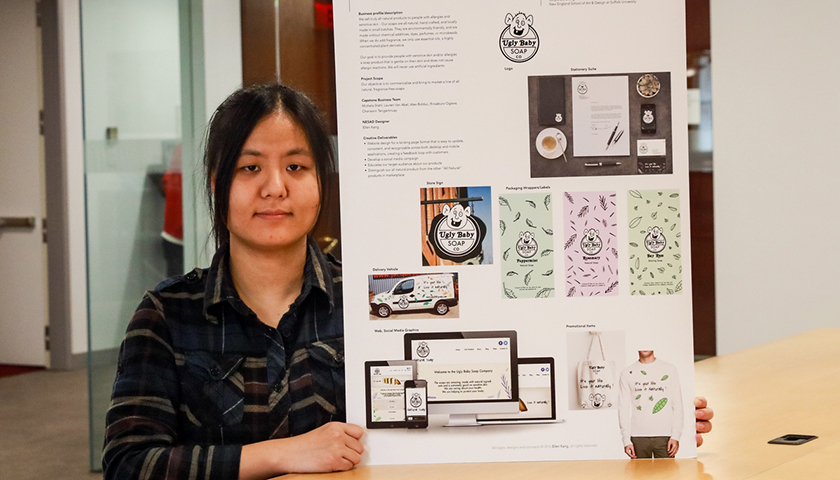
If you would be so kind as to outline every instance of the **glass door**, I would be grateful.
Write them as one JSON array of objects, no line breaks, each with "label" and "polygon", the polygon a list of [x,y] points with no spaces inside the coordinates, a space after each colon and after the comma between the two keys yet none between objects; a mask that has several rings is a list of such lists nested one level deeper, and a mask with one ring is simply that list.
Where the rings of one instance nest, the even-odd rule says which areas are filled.
[{"label": "glass door", "polygon": [[106,413],[115,374],[118,350],[127,325],[144,292],[171,274],[184,271],[181,200],[182,118],[179,18],[179,0],[80,0],[81,12],[87,241],[88,323],[91,469],[100,470]]}]

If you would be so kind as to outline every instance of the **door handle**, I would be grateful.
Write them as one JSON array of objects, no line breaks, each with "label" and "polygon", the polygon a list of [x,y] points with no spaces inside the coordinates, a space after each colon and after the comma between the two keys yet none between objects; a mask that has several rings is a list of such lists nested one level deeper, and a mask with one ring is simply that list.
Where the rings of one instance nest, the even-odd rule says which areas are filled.
[{"label": "door handle", "polygon": [[0,217],[0,228],[34,228],[36,224],[36,217]]}]

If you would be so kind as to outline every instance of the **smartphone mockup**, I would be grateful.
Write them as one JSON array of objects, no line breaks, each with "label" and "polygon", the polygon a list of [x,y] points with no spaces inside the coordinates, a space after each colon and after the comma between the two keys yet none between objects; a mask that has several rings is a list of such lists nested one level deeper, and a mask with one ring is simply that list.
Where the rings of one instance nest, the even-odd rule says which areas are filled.
[{"label": "smartphone mockup", "polygon": [[656,104],[642,104],[640,112],[641,116],[641,133],[656,133]]},{"label": "smartphone mockup", "polygon": [[410,380],[404,382],[405,392],[405,409],[406,421],[408,428],[428,428],[427,403],[427,384],[425,380]]}]

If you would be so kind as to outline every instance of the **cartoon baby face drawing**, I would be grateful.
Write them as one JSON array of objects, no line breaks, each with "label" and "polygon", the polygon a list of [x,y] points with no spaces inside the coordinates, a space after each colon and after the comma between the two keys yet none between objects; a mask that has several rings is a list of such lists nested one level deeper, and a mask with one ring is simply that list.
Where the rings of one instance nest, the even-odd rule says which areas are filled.
[{"label": "cartoon baby face drawing", "polygon": [[520,238],[516,245],[517,254],[524,258],[530,258],[534,256],[538,249],[537,243],[533,233],[528,231],[520,232]]},{"label": "cartoon baby face drawing", "polygon": [[592,402],[592,406],[597,409],[597,408],[601,408],[604,404],[606,400],[605,396],[601,394],[590,394],[590,401]]},{"label": "cartoon baby face drawing", "polygon": [[526,16],[524,13],[520,12],[515,15],[508,13],[505,18],[505,22],[509,27],[509,31],[512,37],[517,38],[525,37],[529,33],[530,27],[533,23],[533,16],[531,15]]},{"label": "cartoon baby face drawing", "polygon": [[648,227],[648,234],[645,238],[644,242],[646,249],[652,253],[658,253],[664,250],[666,246],[666,240],[662,229],[658,226]]},{"label": "cartoon baby face drawing", "polygon": [[429,234],[431,243],[437,247],[437,253],[443,258],[463,262],[474,256],[472,253],[476,253],[476,247],[480,246],[482,235],[477,218],[472,216],[472,211],[469,205],[465,207],[461,204],[457,203],[453,206],[445,205],[433,221]]},{"label": "cartoon baby face drawing", "polygon": [[525,231],[527,232],[521,232],[520,235],[520,242],[523,244],[531,244],[534,239],[533,235],[531,232]]},{"label": "cartoon baby face drawing", "polygon": [[456,204],[451,209],[448,205],[444,205],[441,213],[446,217],[446,223],[450,229],[457,230],[463,228],[467,222],[467,218],[472,214],[469,205],[465,209],[461,204]]},{"label": "cartoon baby face drawing", "polygon": [[650,237],[655,239],[659,238],[662,233],[662,230],[658,227],[650,227],[649,226],[648,231]]},{"label": "cartoon baby face drawing", "polygon": [[591,229],[585,229],[583,232],[583,237],[581,240],[580,246],[584,253],[588,255],[596,255],[601,251],[603,244],[599,236],[599,231],[593,228]]}]

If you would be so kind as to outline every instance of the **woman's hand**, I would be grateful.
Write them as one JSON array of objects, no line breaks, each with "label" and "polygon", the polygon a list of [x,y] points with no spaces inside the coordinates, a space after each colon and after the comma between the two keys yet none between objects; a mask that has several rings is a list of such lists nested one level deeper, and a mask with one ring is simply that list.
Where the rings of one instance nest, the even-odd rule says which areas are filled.
[{"label": "woman's hand", "polygon": [[694,403],[695,405],[696,429],[696,440],[697,446],[702,445],[703,441],[702,434],[710,432],[712,428],[711,420],[714,415],[713,409],[707,407],[707,400],[703,397],[695,397]]},{"label": "woman's hand", "polygon": [[308,473],[342,471],[350,469],[361,461],[361,455],[364,450],[360,440],[364,432],[362,428],[356,425],[336,422],[331,422],[304,434],[287,439],[291,445],[284,446],[283,453],[285,468],[280,468],[286,473]]},{"label": "woman's hand", "polygon": [[348,470],[360,462],[364,449],[360,440],[365,430],[356,425],[337,422],[331,422],[307,433],[292,437],[272,440],[243,446],[240,462],[239,479],[261,479],[270,478],[287,473],[321,473]]}]

